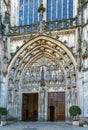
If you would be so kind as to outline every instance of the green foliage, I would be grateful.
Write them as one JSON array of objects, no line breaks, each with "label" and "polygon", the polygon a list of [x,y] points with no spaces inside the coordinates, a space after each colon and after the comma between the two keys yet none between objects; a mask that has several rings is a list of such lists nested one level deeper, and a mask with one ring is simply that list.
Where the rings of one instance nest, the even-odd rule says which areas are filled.
[{"label": "green foliage", "polygon": [[7,115],[7,109],[3,107],[0,107],[0,114],[3,115]]},{"label": "green foliage", "polygon": [[70,115],[73,117],[81,114],[81,110],[79,106],[74,105],[70,107],[69,110]]}]

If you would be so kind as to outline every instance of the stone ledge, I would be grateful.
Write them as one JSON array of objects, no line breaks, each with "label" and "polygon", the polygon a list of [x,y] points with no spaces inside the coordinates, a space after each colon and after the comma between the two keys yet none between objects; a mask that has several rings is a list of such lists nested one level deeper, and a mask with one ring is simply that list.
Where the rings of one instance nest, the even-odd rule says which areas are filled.
[{"label": "stone ledge", "polygon": [[21,129],[24,130],[37,130],[37,128],[23,128],[25,129]]}]

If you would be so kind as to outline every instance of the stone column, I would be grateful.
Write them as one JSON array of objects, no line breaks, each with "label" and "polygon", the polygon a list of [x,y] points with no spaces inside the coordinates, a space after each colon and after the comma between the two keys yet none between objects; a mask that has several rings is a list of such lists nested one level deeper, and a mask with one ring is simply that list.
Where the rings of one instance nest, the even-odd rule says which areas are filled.
[{"label": "stone column", "polygon": [[7,77],[3,77],[3,81],[1,87],[1,101],[0,105],[3,107],[7,107]]},{"label": "stone column", "polygon": [[38,120],[41,121],[46,121],[47,119],[47,93],[45,89],[41,89],[39,93],[39,97],[38,108],[39,112],[38,110]]},{"label": "stone column", "polygon": [[18,119],[21,120],[22,120],[22,94],[20,89],[19,91],[19,95],[18,108]]},{"label": "stone column", "polygon": [[48,105],[48,94],[46,90],[45,92],[45,114],[44,112],[45,117],[45,121],[47,121],[48,115],[48,107],[47,109]]},{"label": "stone column", "polygon": [[77,100],[78,102],[77,103],[80,107],[82,111],[82,115],[83,113],[83,83],[82,85],[83,81],[83,77],[82,72],[78,72],[77,75]]}]

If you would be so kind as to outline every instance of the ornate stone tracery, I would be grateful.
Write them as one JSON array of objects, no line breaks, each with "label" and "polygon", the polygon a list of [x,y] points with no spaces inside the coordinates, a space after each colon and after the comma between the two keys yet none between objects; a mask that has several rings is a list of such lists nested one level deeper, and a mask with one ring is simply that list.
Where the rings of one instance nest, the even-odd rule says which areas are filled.
[{"label": "ornate stone tracery", "polygon": [[[19,48],[17,52],[11,61],[9,67],[8,66],[9,76],[9,85],[8,89],[9,93],[17,93],[21,92],[21,94],[24,92],[36,92],[40,93],[40,90],[44,89],[44,93],[46,96],[46,92],[55,91],[66,91],[67,89],[68,88],[76,85],[75,83],[75,79],[76,73],[75,68],[76,70],[76,62],[74,57],[70,50],[62,43],[59,41],[50,37],[40,35],[35,38],[31,40],[30,40],[20,48]],[[45,83],[45,85],[44,86],[40,86],[44,84],[41,84],[42,77],[41,79],[41,77],[43,73],[43,79]],[[16,108],[16,113],[17,115],[18,107],[17,102],[15,106],[12,106]],[[14,97],[13,95],[13,99],[14,101]],[[42,70],[43,67],[43,72]]]},{"label": "ornate stone tracery", "polygon": [[[21,120],[22,98],[22,93],[34,93],[38,92],[39,97],[41,101],[42,91],[44,99],[46,97],[48,92],[54,92],[65,91],[66,96],[65,101],[66,99],[66,118],[69,115],[68,110],[70,105],[74,105],[75,104],[79,105],[82,110],[85,117],[88,116],[87,106],[88,106],[87,102],[88,92],[88,78],[87,80],[88,72],[88,20],[87,16],[88,6],[88,1],[81,2],[81,0],[79,0],[78,5],[76,0],[74,4],[75,5],[73,9],[74,13],[74,18],[64,20],[66,19],[52,21],[46,22],[48,21],[41,21],[42,23],[27,25],[17,26],[17,21],[18,15],[15,17],[19,9],[17,8],[19,0],[13,0],[9,2],[9,0],[4,0],[6,1],[1,0],[0,3],[1,14],[0,15],[1,23],[0,52],[1,52],[0,59],[1,66],[0,75],[1,84],[0,91],[1,91],[0,98],[2,102],[0,104],[8,108],[9,114]],[[41,81],[42,69],[43,67],[45,86],[42,86]],[[43,111],[39,112],[40,117],[45,117],[44,113],[41,112],[44,111],[40,108]],[[46,65],[44,63],[47,59],[48,61]],[[8,94],[8,104],[6,99]],[[45,112],[47,116],[47,111],[44,109]],[[10,23],[10,15],[11,19],[12,23]],[[61,23],[63,26],[60,27]],[[47,102],[45,99],[44,103]],[[45,103],[44,106],[45,108]]]}]

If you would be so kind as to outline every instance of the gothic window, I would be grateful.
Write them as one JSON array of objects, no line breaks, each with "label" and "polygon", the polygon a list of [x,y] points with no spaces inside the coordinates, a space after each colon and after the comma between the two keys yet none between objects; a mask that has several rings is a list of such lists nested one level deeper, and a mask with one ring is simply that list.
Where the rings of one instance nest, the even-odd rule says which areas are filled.
[{"label": "gothic window", "polygon": [[24,7],[24,24],[25,24],[29,23],[27,22],[28,18],[28,0],[25,0]]},{"label": "gothic window", "polygon": [[23,23],[23,0],[20,0],[20,4],[19,13],[19,24],[22,25]]},{"label": "gothic window", "polygon": [[63,18],[66,19],[67,17],[67,0],[63,0]]},{"label": "gothic window", "polygon": [[51,19],[51,0],[47,0],[47,21],[50,21]]},{"label": "gothic window", "polygon": [[40,3],[43,3],[43,0],[39,0]]},{"label": "gothic window", "polygon": [[69,18],[72,18],[73,16],[73,0],[69,0]]},{"label": "gothic window", "polygon": [[33,20],[32,22],[33,18],[32,20],[33,12],[33,1],[29,0],[29,4],[30,2],[29,7],[29,24],[32,24]]},{"label": "gothic window", "polygon": [[19,8],[21,12],[23,9],[23,5],[20,5],[20,8]]},{"label": "gothic window", "polygon": [[[37,12],[38,8],[38,0],[20,0],[20,4],[18,5],[20,5],[19,10],[19,24],[21,25],[25,24],[24,25],[28,24],[37,23],[38,21],[38,10]],[[42,2],[42,0],[39,1]]]},{"label": "gothic window", "polygon": [[53,21],[56,20],[56,1],[54,0],[52,0],[52,19]]},{"label": "gothic window", "polygon": [[[56,19],[60,20],[63,19],[72,18],[73,16],[73,0],[47,0],[47,4],[46,2],[47,7],[45,7],[46,9],[46,17],[47,21],[55,21]],[[39,18],[38,12],[38,8],[41,2],[42,3],[45,1],[41,0],[20,0],[19,7],[19,25],[24,25],[28,24],[37,23]],[[66,23],[63,24],[66,25]]]},{"label": "gothic window", "polygon": [[[57,1],[53,0],[47,0],[47,21],[51,21],[52,20],[53,21],[57,19],[59,20],[63,19],[72,18],[73,16],[73,0],[55,0]],[[67,15],[68,13],[68,17]]]},{"label": "gothic window", "polygon": [[62,7],[62,0],[58,0],[58,4],[57,13],[57,19],[60,20],[61,20],[62,16],[61,15],[62,11],[61,13]]},{"label": "gothic window", "polygon": [[34,0],[34,23],[37,23],[38,21],[38,10],[37,12],[38,8],[38,1]]}]

